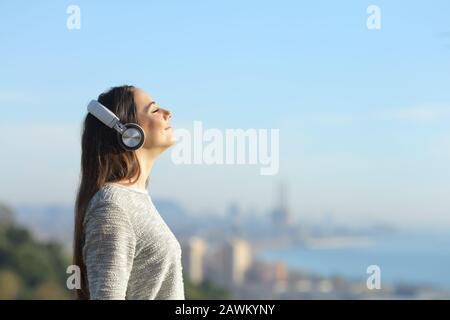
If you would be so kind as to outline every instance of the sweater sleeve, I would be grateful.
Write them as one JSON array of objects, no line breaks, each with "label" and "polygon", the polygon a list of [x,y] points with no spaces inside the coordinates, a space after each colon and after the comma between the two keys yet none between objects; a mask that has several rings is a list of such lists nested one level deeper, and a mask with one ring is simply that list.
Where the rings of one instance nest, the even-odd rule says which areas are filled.
[{"label": "sweater sleeve", "polygon": [[84,226],[85,237],[83,249],[83,255],[86,268],[90,299],[125,299],[128,282],[133,263],[136,243],[135,233],[127,212],[111,201],[100,201],[86,212],[86,218]]}]

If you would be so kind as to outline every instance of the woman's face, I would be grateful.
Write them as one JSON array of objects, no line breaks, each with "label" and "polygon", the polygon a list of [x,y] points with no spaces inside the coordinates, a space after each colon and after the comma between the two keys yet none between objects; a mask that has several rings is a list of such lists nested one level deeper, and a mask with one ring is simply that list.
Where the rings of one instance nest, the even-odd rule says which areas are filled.
[{"label": "woman's face", "polygon": [[137,110],[138,123],[143,129],[145,133],[145,142],[143,146],[144,149],[159,149],[163,151],[172,145],[176,142],[172,129],[169,124],[172,115],[170,111],[159,106],[147,93],[140,89],[135,89],[134,94],[134,98]]}]

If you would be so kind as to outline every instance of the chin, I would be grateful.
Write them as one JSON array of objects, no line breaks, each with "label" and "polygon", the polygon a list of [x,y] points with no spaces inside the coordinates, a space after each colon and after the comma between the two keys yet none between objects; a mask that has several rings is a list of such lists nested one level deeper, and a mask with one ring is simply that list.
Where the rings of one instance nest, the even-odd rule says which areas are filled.
[{"label": "chin", "polygon": [[169,147],[170,147],[177,143],[177,140],[174,138],[170,140],[168,146]]},{"label": "chin", "polygon": [[177,142],[176,139],[170,139],[170,140],[162,144],[161,146],[163,149],[167,149],[174,145]]}]

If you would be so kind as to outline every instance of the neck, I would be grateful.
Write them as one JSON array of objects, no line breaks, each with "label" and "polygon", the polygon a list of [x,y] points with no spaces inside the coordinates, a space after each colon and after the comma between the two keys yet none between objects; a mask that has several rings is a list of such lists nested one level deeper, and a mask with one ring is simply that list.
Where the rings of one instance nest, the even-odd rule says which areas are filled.
[{"label": "neck", "polygon": [[158,155],[150,150],[138,149],[140,150],[135,151],[137,157],[139,162],[140,168],[140,175],[135,182],[134,179],[130,180],[125,179],[125,180],[118,181],[118,183],[141,190],[146,190],[146,182],[149,177],[154,163]]}]

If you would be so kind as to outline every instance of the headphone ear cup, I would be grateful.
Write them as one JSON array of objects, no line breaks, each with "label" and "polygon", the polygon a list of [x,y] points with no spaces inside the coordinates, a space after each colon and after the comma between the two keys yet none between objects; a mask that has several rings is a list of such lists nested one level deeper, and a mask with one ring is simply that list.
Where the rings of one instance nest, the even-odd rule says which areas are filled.
[{"label": "headphone ear cup", "polygon": [[118,133],[118,139],[121,146],[125,149],[129,151],[133,151],[137,150],[142,147],[145,141],[145,134],[143,129],[138,125],[133,123],[129,123],[124,125],[126,129],[122,134]]}]

